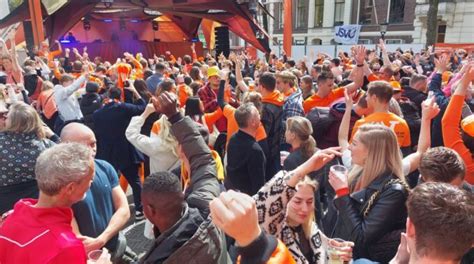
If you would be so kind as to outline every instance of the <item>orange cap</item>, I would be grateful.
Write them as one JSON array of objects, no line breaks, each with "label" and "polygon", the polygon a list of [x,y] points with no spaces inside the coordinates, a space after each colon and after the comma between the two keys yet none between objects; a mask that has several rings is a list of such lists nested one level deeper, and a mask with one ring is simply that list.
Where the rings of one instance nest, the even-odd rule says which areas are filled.
[{"label": "orange cap", "polygon": [[400,83],[397,81],[390,81],[390,85],[391,85],[394,91],[395,92],[402,91],[402,89]]},{"label": "orange cap", "polygon": [[474,137],[474,115],[471,115],[465,118],[461,121],[461,127],[463,131],[467,134],[472,137]]}]

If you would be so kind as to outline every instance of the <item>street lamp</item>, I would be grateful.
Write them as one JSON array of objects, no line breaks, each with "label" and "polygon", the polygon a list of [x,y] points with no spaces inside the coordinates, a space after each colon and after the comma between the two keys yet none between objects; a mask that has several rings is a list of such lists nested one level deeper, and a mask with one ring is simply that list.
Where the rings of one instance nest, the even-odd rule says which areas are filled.
[{"label": "street lamp", "polygon": [[381,23],[380,26],[379,24],[380,28],[381,39],[385,41],[385,35],[387,31],[388,25],[388,23],[387,22],[383,22],[385,23]]}]

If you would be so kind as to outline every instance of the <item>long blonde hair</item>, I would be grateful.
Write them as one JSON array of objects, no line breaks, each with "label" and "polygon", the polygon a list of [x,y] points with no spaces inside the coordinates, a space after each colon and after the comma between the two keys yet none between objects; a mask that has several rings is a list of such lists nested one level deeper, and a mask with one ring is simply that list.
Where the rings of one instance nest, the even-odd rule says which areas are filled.
[{"label": "long blonde hair", "polygon": [[367,124],[360,127],[356,133],[358,141],[366,147],[368,151],[368,153],[363,166],[354,165],[349,174],[349,182],[351,187],[352,185],[351,191],[358,191],[366,187],[379,176],[386,172],[390,172],[404,182],[405,182],[402,170],[402,158],[396,135],[391,129],[384,125],[372,124]]},{"label": "long blonde hair", "polygon": [[45,138],[43,124],[40,117],[34,108],[27,104],[23,102],[15,102],[10,106],[9,111],[8,117],[9,121],[6,126],[4,130],[6,132],[19,133],[34,133],[37,137],[41,139]]},{"label": "long blonde hair", "polygon": [[[303,231],[305,236],[308,240],[311,239],[311,236],[313,232],[313,229],[315,221],[315,217],[314,210],[312,210],[305,223],[302,224]],[[305,176],[302,180],[297,183],[295,187],[297,191],[299,187],[304,186],[308,186],[312,188],[314,192],[318,189],[318,183],[317,181],[312,179],[308,176]],[[313,206],[315,206],[314,199],[313,200]]]},{"label": "long blonde hair", "polygon": [[294,116],[287,119],[286,124],[287,130],[295,134],[301,142],[300,147],[305,158],[309,158],[315,153],[316,149],[316,142],[312,135],[313,131],[311,123],[307,118],[299,116]]},{"label": "long blonde hair", "polygon": [[172,154],[176,157],[178,157],[177,150],[178,146],[178,142],[174,136],[171,132],[171,125],[166,116],[162,115],[160,119],[157,121],[160,127],[160,129],[158,133],[158,138],[160,138],[161,139],[163,148],[164,148],[172,152]]}]

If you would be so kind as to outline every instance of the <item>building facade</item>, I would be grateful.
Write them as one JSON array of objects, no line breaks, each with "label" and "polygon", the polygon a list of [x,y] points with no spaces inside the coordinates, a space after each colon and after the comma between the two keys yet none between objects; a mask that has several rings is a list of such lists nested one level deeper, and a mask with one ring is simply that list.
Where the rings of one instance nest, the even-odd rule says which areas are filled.
[{"label": "building facade", "polygon": [[[474,43],[474,0],[440,0],[440,3],[438,7],[438,16],[437,43]],[[428,9],[429,7],[428,0],[417,0],[415,12],[416,16],[414,23],[415,30],[413,36],[415,42],[422,43],[426,43],[427,17]]]},{"label": "building facade", "polygon": [[[358,24],[362,25],[359,43],[364,44],[377,44],[381,36],[380,29],[380,24],[389,23],[385,37],[386,44],[424,44],[426,39],[426,16],[428,9],[428,0],[293,0],[293,45],[334,45],[334,26],[348,24]],[[438,42],[455,43],[474,43],[474,0],[440,0],[439,13]],[[269,19],[269,31],[273,41],[272,45],[281,45],[283,38],[284,13],[283,6],[283,0],[262,0],[269,12],[273,15],[273,19]]]},{"label": "building facade", "polygon": [[[293,0],[293,33],[295,45],[328,45],[335,44],[334,39],[334,27],[339,25],[348,24],[362,24],[360,39],[360,43],[369,44],[376,43],[380,37],[380,24],[385,22],[390,23],[386,35],[387,43],[413,43],[412,37],[414,29],[413,22],[415,18],[415,12],[416,0]],[[283,1],[279,0],[267,0],[266,4],[267,8],[274,17],[269,30],[275,42],[281,42],[283,37]],[[387,9],[390,4],[391,8]]]}]

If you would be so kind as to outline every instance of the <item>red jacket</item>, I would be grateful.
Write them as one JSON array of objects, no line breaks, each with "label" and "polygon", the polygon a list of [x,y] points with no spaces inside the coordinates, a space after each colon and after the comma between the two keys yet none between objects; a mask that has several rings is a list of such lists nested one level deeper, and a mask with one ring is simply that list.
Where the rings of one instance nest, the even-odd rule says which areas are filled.
[{"label": "red jacket", "polygon": [[77,239],[75,235],[72,231],[71,224],[73,214],[71,208],[37,208],[33,207],[37,202],[37,200],[31,199],[22,199],[15,204],[13,213],[7,217],[0,229],[0,263],[4,264],[17,263],[27,263],[31,264],[42,263],[79,263],[84,264],[87,260],[85,249],[81,241]]}]

